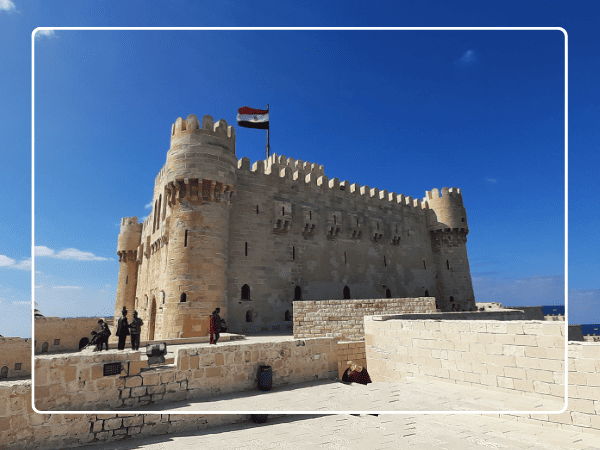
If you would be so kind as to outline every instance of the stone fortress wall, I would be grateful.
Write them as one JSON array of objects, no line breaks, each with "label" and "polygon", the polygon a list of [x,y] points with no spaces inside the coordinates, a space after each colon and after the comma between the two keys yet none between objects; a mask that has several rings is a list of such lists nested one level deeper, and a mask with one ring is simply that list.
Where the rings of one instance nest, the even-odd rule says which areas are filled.
[{"label": "stone fortress wall", "polygon": [[467,221],[460,189],[434,189],[422,200],[326,177],[322,166],[276,155],[251,165],[248,158],[237,159],[235,152],[235,130],[222,119],[215,124],[211,116],[204,116],[201,122],[193,114],[185,120],[178,118],[172,129],[167,161],[155,180],[152,212],[142,225],[134,218],[123,218],[118,244],[120,267],[115,313],[117,318],[123,305],[129,310],[136,308],[147,325],[143,339],[201,336],[208,333],[208,316],[217,305],[231,332],[240,333],[291,330],[292,300],[434,296],[442,310],[450,310],[450,301],[468,310],[475,305],[466,249]]},{"label": "stone fortress wall", "polygon": [[98,331],[98,320],[102,319],[109,324],[112,333],[114,334],[113,321],[112,317],[107,318],[97,317],[70,318],[52,317],[38,317],[35,318],[34,327],[34,338],[35,354],[59,352],[69,352],[78,351],[81,345],[88,343],[91,338],[91,330]]},{"label": "stone fortress wall", "polygon": [[0,380],[27,377],[31,375],[31,346],[32,344],[31,339],[27,339],[16,337],[4,337],[0,336]]}]

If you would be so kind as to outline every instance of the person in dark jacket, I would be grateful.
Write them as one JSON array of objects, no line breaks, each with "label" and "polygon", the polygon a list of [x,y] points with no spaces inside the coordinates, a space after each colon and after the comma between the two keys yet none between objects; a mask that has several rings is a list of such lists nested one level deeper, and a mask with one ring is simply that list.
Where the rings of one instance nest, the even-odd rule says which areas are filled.
[{"label": "person in dark jacket", "polygon": [[220,308],[218,308],[210,315],[210,344],[215,344],[216,346],[218,340],[220,336],[221,319],[219,315]]},{"label": "person in dark jacket", "polygon": [[102,341],[100,344],[100,349],[101,351],[104,344],[105,346],[105,350],[108,351],[109,347],[108,341],[111,334],[112,334],[107,323],[103,323],[103,329],[102,333],[100,333],[102,336]]},{"label": "person in dark jacket", "polygon": [[122,312],[122,317],[119,318],[118,321],[116,333],[119,339],[118,342],[118,350],[125,350],[126,337],[130,335],[128,322],[127,317],[127,310],[124,306]]},{"label": "person in dark jacket", "polygon": [[143,325],[143,321],[138,317],[138,313],[134,309],[133,314],[133,319],[129,325],[129,329],[131,334],[131,345],[133,350],[139,350],[140,337],[141,331],[141,326]]},{"label": "person in dark jacket", "polygon": [[352,361],[348,361],[347,363],[349,367],[347,368],[342,377],[342,382],[354,382],[366,385],[367,384],[372,382],[368,373],[366,369]]}]

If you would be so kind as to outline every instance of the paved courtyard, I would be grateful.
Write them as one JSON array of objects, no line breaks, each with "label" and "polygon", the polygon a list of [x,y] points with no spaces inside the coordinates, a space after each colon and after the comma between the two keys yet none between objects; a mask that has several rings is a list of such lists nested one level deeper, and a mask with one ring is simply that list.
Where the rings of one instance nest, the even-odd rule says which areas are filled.
[{"label": "paved courtyard", "polygon": [[600,450],[599,435],[571,431],[474,414],[446,415],[442,414],[416,415],[397,414],[373,416],[328,415],[324,416],[308,415],[290,415],[272,419],[264,424],[245,423],[214,428],[197,432],[130,440],[84,447],[90,450],[98,449],[115,450],[135,449],[144,450],[258,450],[309,450],[313,449],[334,450],[368,450],[405,449],[425,450],[524,449],[538,449],[558,450],[573,449]]},{"label": "paved courtyard", "polygon": [[171,402],[135,408],[131,411],[179,411],[188,413],[192,411],[229,412],[271,411],[344,412],[413,411],[558,411],[564,407],[564,402],[523,395],[452,384],[444,381],[432,381],[414,378],[409,378],[396,383],[379,382],[363,385],[354,383],[347,384],[334,380],[323,380],[283,386],[275,386],[271,391],[263,392],[257,390],[233,393],[200,400]]}]

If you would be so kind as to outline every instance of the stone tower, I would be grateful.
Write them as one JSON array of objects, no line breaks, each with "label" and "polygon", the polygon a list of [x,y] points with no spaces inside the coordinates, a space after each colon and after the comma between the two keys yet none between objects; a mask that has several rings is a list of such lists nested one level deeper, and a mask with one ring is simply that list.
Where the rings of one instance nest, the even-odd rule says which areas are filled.
[{"label": "stone tower", "polygon": [[122,308],[126,307],[129,312],[129,317],[135,306],[135,298],[137,285],[138,265],[137,256],[140,243],[143,224],[138,224],[138,217],[124,217],[122,220],[118,238],[117,253],[119,257],[119,270],[115,311],[115,318],[120,317]]},{"label": "stone tower", "polygon": [[[168,253],[165,260],[167,274],[163,288],[173,296],[164,306],[162,336],[168,338],[205,336],[209,332],[209,316],[216,307],[220,307],[222,316],[227,316],[227,285],[226,272],[228,261],[229,230],[231,197],[235,189],[237,161],[235,150],[236,138],[234,128],[221,119],[215,124],[212,116],[204,115],[201,125],[195,115],[189,115],[186,121],[179,117],[172,127],[170,148],[167,154],[167,160],[161,175],[160,185],[164,195],[158,197],[159,203],[155,207],[154,232],[168,236]],[[162,198],[165,204],[161,209]]]},{"label": "stone tower", "polygon": [[438,188],[427,192],[423,202],[427,204],[427,225],[431,240],[432,251],[436,265],[436,299],[439,307],[443,311],[450,311],[454,302],[459,308],[471,309],[475,307],[474,293],[471,278],[466,246],[468,230],[467,218],[460,189],[443,187],[440,195]]}]

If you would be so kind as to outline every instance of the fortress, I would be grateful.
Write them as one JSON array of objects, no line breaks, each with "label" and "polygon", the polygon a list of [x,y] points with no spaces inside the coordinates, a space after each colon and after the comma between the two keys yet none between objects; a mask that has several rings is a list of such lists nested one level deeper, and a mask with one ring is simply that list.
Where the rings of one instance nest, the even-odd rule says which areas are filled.
[{"label": "fortress", "polygon": [[251,165],[248,158],[237,159],[235,130],[222,119],[216,123],[206,114],[200,122],[194,114],[185,119],[178,118],[171,128],[171,142],[166,161],[155,180],[152,212],[142,224],[134,217],[122,218],[117,250],[120,263],[115,313],[118,318],[124,305],[130,312],[136,308],[146,325],[142,328],[142,340],[196,337],[208,334],[210,313],[218,306],[232,333],[266,332],[292,329],[292,301],[297,300],[328,300],[435,297],[435,306],[442,311],[476,309],[466,247],[468,223],[460,189],[428,190],[422,200],[325,176],[323,166],[275,155]]}]

